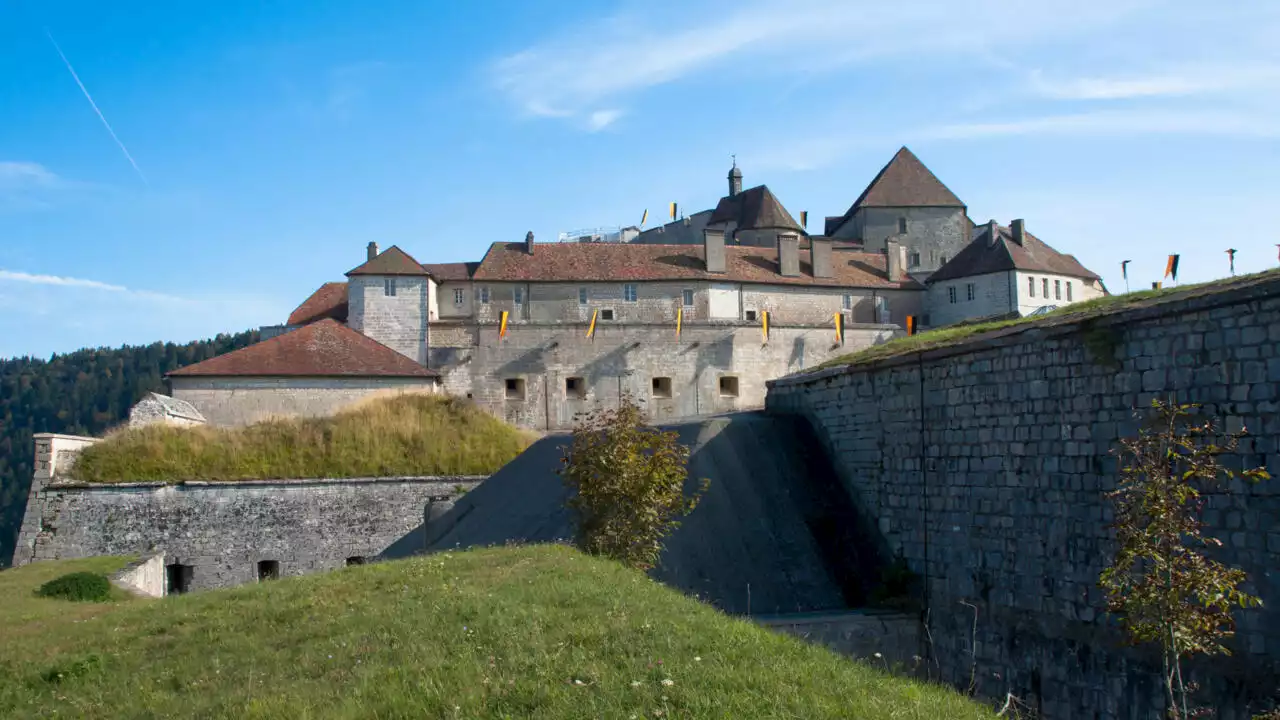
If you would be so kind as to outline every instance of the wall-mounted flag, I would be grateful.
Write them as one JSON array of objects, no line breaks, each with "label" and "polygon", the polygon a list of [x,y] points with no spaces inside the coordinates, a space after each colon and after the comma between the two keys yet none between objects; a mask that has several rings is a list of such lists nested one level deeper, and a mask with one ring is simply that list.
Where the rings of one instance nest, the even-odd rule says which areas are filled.
[{"label": "wall-mounted flag", "polygon": [[763,343],[767,345],[769,332],[768,326],[769,326],[769,311],[761,311],[762,325],[762,333]]},{"label": "wall-mounted flag", "polygon": [[808,211],[800,211],[800,217],[801,215],[800,221],[802,228],[807,230],[807,223]]},{"label": "wall-mounted flag", "polygon": [[643,228],[647,220],[647,208],[643,211],[642,218],[642,219],[640,223],[640,227]]},{"label": "wall-mounted flag", "polygon": [[1176,254],[1170,254],[1168,258],[1164,277],[1169,277],[1176,282],[1177,280],[1177,271],[1180,256]]},{"label": "wall-mounted flag", "polygon": [[592,339],[594,334],[595,329],[598,310],[593,310],[592,316],[588,330],[586,336],[587,338]]},{"label": "wall-mounted flag", "polygon": [[916,316],[912,315],[908,315],[906,319],[906,327],[908,335],[912,335],[916,334]]},{"label": "wall-mounted flag", "polygon": [[677,339],[680,337],[682,328],[682,308],[678,308],[677,312],[676,335]]},{"label": "wall-mounted flag", "polygon": [[670,202],[670,219],[674,221],[677,219],[677,202]]},{"label": "wall-mounted flag", "polygon": [[836,333],[836,343],[842,345],[844,341],[843,332],[843,313],[835,313],[834,317]]},{"label": "wall-mounted flag", "polygon": [[1234,276],[1234,256],[1237,250],[1233,249],[1229,249],[1225,251],[1228,255],[1230,268],[1230,273]]},{"label": "wall-mounted flag", "polygon": [[1158,290],[1162,288],[1162,282],[1152,282],[1152,289],[1154,290]]},{"label": "wall-mounted flag", "polygon": [[509,315],[508,311],[502,311],[500,317],[500,322],[499,337],[502,338],[507,334],[508,316]]}]

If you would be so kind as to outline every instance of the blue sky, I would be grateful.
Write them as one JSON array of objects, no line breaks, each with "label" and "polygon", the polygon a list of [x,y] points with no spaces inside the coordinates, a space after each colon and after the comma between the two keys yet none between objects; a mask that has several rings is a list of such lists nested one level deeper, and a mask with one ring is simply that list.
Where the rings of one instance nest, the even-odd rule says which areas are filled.
[{"label": "blue sky", "polygon": [[[1102,274],[1112,291],[1124,291],[1118,263],[1128,258],[1135,289],[1159,278],[1168,252],[1182,254],[1180,281],[1201,281],[1227,274],[1226,248],[1236,247],[1238,273],[1275,267],[1280,231],[1280,3],[1264,0],[1230,2],[939,0],[785,0],[589,2],[438,1],[160,3],[151,1],[0,0],[0,356],[62,352],[88,346],[194,339],[282,321],[313,289],[362,262],[365,243],[397,244],[425,263],[479,259],[488,244],[586,227],[637,223],[646,207],[653,221],[672,200],[691,212],[711,206],[724,192],[730,154],[736,154],[748,186],[766,182],[794,214],[840,215],[899,146],[907,145],[965,201],[975,222],[1026,218],[1028,230]],[[96,104],[100,118],[60,56],[58,47]]]}]

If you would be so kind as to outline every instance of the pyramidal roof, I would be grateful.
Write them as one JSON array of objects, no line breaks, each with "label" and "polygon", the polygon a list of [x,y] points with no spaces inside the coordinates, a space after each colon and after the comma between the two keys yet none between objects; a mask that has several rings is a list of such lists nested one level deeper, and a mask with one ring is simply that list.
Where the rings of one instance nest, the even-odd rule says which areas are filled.
[{"label": "pyramidal roof", "polygon": [[964,207],[964,203],[941,182],[910,150],[903,146],[876,176],[853,205],[847,215],[851,214],[861,207]]},{"label": "pyramidal roof", "polygon": [[369,261],[347,272],[346,276],[359,275],[406,275],[425,276],[429,274],[422,265],[404,251],[393,245]]},{"label": "pyramidal roof", "polygon": [[438,373],[419,364],[390,348],[330,318],[326,318],[303,327],[244,348],[175,370],[169,376],[239,377],[374,377],[435,377]]},{"label": "pyramidal roof", "polygon": [[734,195],[722,197],[707,224],[712,225],[733,221],[737,223],[737,229],[784,229],[802,231],[800,226],[776,197],[764,184],[740,192]]}]

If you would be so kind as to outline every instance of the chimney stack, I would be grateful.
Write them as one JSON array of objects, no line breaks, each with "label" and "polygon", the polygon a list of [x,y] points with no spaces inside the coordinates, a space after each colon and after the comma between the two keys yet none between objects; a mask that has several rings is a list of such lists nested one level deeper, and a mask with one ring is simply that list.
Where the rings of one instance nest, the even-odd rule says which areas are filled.
[{"label": "chimney stack", "polygon": [[1023,219],[1014,219],[1010,224],[1013,241],[1020,246],[1025,245],[1025,223]]},{"label": "chimney stack", "polygon": [[815,278],[828,278],[833,277],[832,256],[832,241],[828,238],[821,238],[810,236],[811,248],[811,257],[812,273]]},{"label": "chimney stack", "polygon": [[706,271],[714,273],[724,273],[726,269],[724,231],[719,229],[704,229],[704,246]]},{"label": "chimney stack", "polygon": [[379,255],[379,251],[378,244],[375,242],[369,242],[367,248],[367,260],[370,261]]},{"label": "chimney stack", "polygon": [[780,274],[787,277],[796,277],[800,275],[799,256],[799,236],[795,234],[778,234],[777,239],[779,270]]},{"label": "chimney stack", "polygon": [[886,255],[886,270],[888,278],[891,282],[899,282],[905,264],[905,247],[899,243],[892,240],[887,240],[884,252]]},{"label": "chimney stack", "polygon": [[989,244],[994,245],[999,241],[999,227],[997,221],[993,220],[990,220],[987,225],[988,239]]},{"label": "chimney stack", "polygon": [[528,231],[526,235],[525,242],[525,247],[527,254],[532,255],[534,254],[534,235],[532,231]]}]

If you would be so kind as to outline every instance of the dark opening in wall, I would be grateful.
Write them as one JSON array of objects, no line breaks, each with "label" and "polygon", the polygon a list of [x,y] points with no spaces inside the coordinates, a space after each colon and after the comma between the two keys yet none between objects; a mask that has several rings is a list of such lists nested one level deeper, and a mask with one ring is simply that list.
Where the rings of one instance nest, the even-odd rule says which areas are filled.
[{"label": "dark opening in wall", "polygon": [[670,377],[652,377],[652,394],[654,398],[672,398],[672,385]]},{"label": "dark opening in wall", "polygon": [[166,595],[186,593],[190,591],[193,574],[193,566],[175,563],[166,565]]},{"label": "dark opening in wall", "polygon": [[721,376],[719,379],[719,391],[721,396],[732,397],[737,397],[739,394],[739,379],[735,376]]},{"label": "dark opening in wall", "polygon": [[605,321],[614,321],[614,313],[613,309],[601,309],[599,316],[600,320]]},{"label": "dark opening in wall", "polygon": [[757,312],[754,310],[745,310],[745,317],[746,321],[750,322],[754,322],[757,318]]},{"label": "dark opening in wall", "polygon": [[366,560],[363,556],[354,556],[346,558],[346,567],[361,565],[365,564]]},{"label": "dark opening in wall", "polygon": [[509,400],[523,400],[525,396],[525,380],[522,378],[507,378],[505,381],[505,397]]},{"label": "dark opening in wall", "polygon": [[271,580],[279,578],[279,562],[274,560],[264,560],[257,563],[257,576],[259,581]]},{"label": "dark opening in wall", "polygon": [[570,377],[565,379],[565,396],[569,398],[576,398],[580,399],[586,397],[585,383],[584,379],[580,377]]}]

